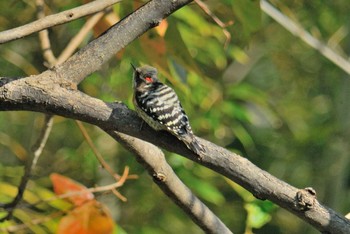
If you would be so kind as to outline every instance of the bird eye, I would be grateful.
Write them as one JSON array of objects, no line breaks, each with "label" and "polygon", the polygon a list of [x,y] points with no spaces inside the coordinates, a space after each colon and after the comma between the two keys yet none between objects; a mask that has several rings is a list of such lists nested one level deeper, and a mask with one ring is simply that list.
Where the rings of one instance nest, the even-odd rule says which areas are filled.
[{"label": "bird eye", "polygon": [[152,82],[153,80],[151,77],[147,77],[144,79],[148,82]]}]

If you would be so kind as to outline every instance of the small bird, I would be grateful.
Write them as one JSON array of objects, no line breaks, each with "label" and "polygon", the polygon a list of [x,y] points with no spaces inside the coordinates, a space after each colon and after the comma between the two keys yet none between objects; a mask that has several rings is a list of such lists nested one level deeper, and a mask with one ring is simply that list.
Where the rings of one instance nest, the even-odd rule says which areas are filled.
[{"label": "small bird", "polygon": [[192,151],[201,158],[205,150],[203,146],[196,139],[193,133],[187,116],[181,105],[177,95],[173,89],[159,81],[157,77],[157,69],[147,65],[141,67],[135,68],[135,66],[131,64],[134,70],[133,79],[133,89],[134,93],[133,97],[133,101],[136,111],[141,118],[156,131],[165,130],[171,133],[186,145]]}]

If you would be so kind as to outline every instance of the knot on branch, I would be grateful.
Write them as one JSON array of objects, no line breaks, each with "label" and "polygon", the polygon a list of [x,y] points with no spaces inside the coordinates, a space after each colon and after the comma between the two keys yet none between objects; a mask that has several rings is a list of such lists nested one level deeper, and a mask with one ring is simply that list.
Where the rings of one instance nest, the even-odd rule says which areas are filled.
[{"label": "knot on branch", "polygon": [[64,88],[68,90],[77,90],[77,84],[69,81],[63,80],[62,81],[60,84],[60,87]]},{"label": "knot on branch", "polygon": [[73,17],[74,15],[74,13],[72,12],[67,12],[66,15],[67,19],[69,19]]},{"label": "knot on branch", "polygon": [[154,20],[150,22],[150,26],[151,28],[159,26],[163,19],[154,19]]},{"label": "knot on branch", "polygon": [[304,189],[300,189],[296,194],[295,201],[296,202],[295,206],[301,211],[306,211],[312,209],[316,202],[316,192],[313,188],[309,187],[308,187]]},{"label": "knot on branch", "polygon": [[157,181],[161,182],[165,182],[167,177],[166,176],[166,175],[160,172],[157,172],[153,174],[153,178]]}]

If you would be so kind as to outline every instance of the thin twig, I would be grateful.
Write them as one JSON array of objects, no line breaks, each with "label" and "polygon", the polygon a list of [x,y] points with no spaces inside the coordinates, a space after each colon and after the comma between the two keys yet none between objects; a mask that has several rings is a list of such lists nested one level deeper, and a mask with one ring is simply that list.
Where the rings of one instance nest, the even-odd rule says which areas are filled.
[{"label": "thin twig", "polygon": [[110,190],[112,191],[114,195],[120,199],[121,201],[126,202],[127,202],[127,198],[120,193],[115,189]]},{"label": "thin twig", "polygon": [[29,75],[38,74],[40,73],[33,64],[29,62],[26,58],[19,53],[9,48],[4,48],[2,56],[2,58],[8,61],[22,70],[27,74]]},{"label": "thin twig", "polygon": [[31,169],[32,171],[34,169],[41,154],[46,144],[48,138],[52,129],[53,123],[53,115],[45,115],[45,118],[44,125],[36,143],[32,146],[33,156],[34,156],[32,160]]},{"label": "thin twig", "polygon": [[231,40],[231,36],[230,32],[226,29],[226,27],[233,24],[233,21],[229,21],[228,23],[223,23],[209,8],[203,1],[199,0],[194,0],[199,7],[208,15],[212,18],[215,23],[221,27],[223,32],[226,37],[225,44],[224,42],[224,46],[226,49]]},{"label": "thin twig", "polygon": [[[56,64],[56,59],[51,48],[51,43],[49,38],[49,34],[47,29],[46,29],[39,32],[39,39],[41,47],[43,54],[44,59],[46,60],[48,64],[52,64],[50,65]],[[44,10],[45,6],[44,0],[36,0],[36,4],[38,12],[37,13],[37,18],[39,19],[43,19],[45,16]]]},{"label": "thin twig", "polygon": [[120,179],[120,175],[119,175],[113,171],[113,170],[104,159],[103,157],[97,149],[90,137],[86,130],[86,129],[82,123],[79,121],[77,120],[75,121],[79,128],[83,136],[88,144],[92,150],[97,159],[103,167],[104,168],[106,169],[108,173],[112,175],[116,180],[118,180]]},{"label": "thin twig", "polygon": [[55,196],[45,199],[35,204],[36,205],[43,202],[48,202],[60,199],[63,199],[79,195],[82,195],[86,193],[94,193],[101,192],[110,191],[114,189],[118,188],[124,185],[124,184],[128,178],[129,174],[129,168],[127,165],[124,170],[123,174],[117,182],[112,184],[90,188],[85,189],[80,191],[74,191]]},{"label": "thin twig", "polygon": [[55,14],[46,17],[16,28],[0,32],[0,44],[21,38],[27,36],[31,34],[51,27],[69,22],[85,16],[93,14],[121,1],[122,0],[97,0],[99,1],[94,1],[78,7]]},{"label": "thin twig", "polygon": [[261,0],[260,3],[261,8],[264,12],[275,20],[291,33],[301,39],[310,46],[318,51],[328,59],[348,74],[350,74],[350,63],[347,58],[345,58],[340,55],[333,50],[324,43],[314,37],[307,31],[301,26],[295,22],[290,18],[283,14],[269,3],[265,0]]}]

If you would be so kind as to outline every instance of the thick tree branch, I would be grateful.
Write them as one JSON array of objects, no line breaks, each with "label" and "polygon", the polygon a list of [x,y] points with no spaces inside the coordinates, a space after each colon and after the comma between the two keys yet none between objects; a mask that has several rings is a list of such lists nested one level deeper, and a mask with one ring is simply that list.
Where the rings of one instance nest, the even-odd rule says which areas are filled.
[{"label": "thick tree branch", "polygon": [[171,135],[166,132],[156,132],[146,125],[140,130],[141,121],[136,113],[120,103],[107,103],[89,96],[71,88],[59,79],[59,75],[52,71],[48,71],[37,76],[33,76],[9,82],[0,87],[0,110],[27,110],[59,115],[87,122],[98,126],[108,131],[118,131],[149,142],[159,146],[169,151],[175,152],[201,164],[229,178],[244,187],[257,197],[261,199],[267,199],[288,210],[312,225],[320,231],[334,233],[350,233],[350,221],[341,215],[319,203],[310,190],[300,190],[278,179],[254,165],[248,160],[200,138],[199,140],[206,148],[206,154],[201,161],[184,145]]},{"label": "thick tree branch", "polygon": [[21,38],[29,35],[36,32],[58,25],[63,24],[100,11],[112,5],[121,1],[122,0],[98,0],[75,8],[42,18],[35,21],[19,27],[4,31],[0,32],[0,44]]},{"label": "thick tree branch", "polygon": [[191,217],[193,221],[199,225],[206,233],[214,233],[221,234],[232,233],[210,210],[206,205],[201,202],[191,191],[188,187],[185,186],[166,162],[163,152],[155,146],[149,143],[116,131],[107,130],[108,135],[109,134],[135,155],[137,160],[142,164],[152,177],[157,185],[182,209]]}]

